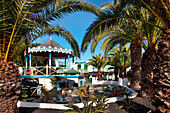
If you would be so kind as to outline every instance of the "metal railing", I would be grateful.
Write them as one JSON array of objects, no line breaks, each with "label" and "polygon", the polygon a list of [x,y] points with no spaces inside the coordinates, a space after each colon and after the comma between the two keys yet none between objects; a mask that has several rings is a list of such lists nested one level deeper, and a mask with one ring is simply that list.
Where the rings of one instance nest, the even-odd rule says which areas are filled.
[{"label": "metal railing", "polygon": [[22,69],[20,69],[20,74],[26,76],[36,76],[39,75],[37,76],[42,75],[43,76],[56,75],[57,73],[56,67],[52,66],[51,67],[50,69],[48,66],[34,66],[36,67],[27,68],[26,70],[26,67],[22,67]]}]

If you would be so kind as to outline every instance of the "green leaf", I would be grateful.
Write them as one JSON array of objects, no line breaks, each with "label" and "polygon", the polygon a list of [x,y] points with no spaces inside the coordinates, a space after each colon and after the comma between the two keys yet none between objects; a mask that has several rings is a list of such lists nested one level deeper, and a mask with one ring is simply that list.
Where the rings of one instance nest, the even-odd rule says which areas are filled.
[{"label": "green leaf", "polygon": [[123,105],[121,105],[120,104],[119,109],[121,109],[125,106]]},{"label": "green leaf", "polygon": [[79,113],[83,113],[78,106],[71,104],[65,105],[67,107],[74,108],[72,109]]}]

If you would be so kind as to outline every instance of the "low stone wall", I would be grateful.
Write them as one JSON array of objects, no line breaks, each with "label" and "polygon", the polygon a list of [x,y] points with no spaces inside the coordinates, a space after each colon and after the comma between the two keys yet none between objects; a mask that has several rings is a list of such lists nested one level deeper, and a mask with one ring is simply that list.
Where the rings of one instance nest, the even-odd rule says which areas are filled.
[{"label": "low stone wall", "polygon": [[[68,104],[57,104],[45,103],[41,103],[27,102],[18,101],[17,106],[17,107],[21,107],[34,108],[49,109],[58,109],[62,110],[71,109],[71,108],[64,106]],[[126,98],[125,96],[123,97],[116,97],[106,98],[109,100],[105,103],[110,103],[118,101],[121,101]],[[134,98],[136,97],[138,93],[131,89],[127,87],[126,86],[126,90],[124,91],[129,92],[133,93],[132,94],[132,96],[128,98]],[[83,103],[77,103],[73,104],[76,105],[80,108],[83,108],[84,107]],[[95,104],[94,105],[95,107]]]},{"label": "low stone wall", "polygon": [[127,78],[122,78],[124,79],[120,78],[119,79],[118,81],[106,80],[97,80],[97,78],[96,77],[92,77],[92,83],[93,85],[102,84],[111,85],[115,85],[128,86],[129,84],[129,82]]},{"label": "low stone wall", "polygon": [[[18,101],[17,106],[17,107],[32,108],[48,109],[55,109],[64,110],[73,109],[71,108],[64,106],[68,104],[57,104],[45,103],[41,103],[27,102]],[[121,100],[125,99],[125,97],[114,97],[110,98],[106,98],[109,100],[105,103],[110,103],[118,101],[123,101]],[[79,108],[83,108],[84,106],[84,104],[82,103],[75,103],[74,105],[78,106]],[[95,105],[96,104],[92,105],[95,106]],[[91,103],[90,101],[89,104]]]},{"label": "low stone wall", "polygon": [[93,77],[92,80],[92,84],[94,85],[101,84],[114,85],[119,85],[117,81],[113,81],[105,80],[98,80],[94,78],[96,77]]}]

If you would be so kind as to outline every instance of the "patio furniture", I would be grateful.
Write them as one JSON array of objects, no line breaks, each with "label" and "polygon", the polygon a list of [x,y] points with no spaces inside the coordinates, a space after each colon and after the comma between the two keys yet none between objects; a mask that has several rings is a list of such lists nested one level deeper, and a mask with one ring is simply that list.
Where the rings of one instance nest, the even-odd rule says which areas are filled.
[{"label": "patio furniture", "polygon": [[113,87],[111,85],[107,85],[107,88],[110,90],[112,90]]},{"label": "patio furniture", "polygon": [[64,98],[60,95],[55,95],[53,98],[53,103],[67,104],[68,103],[72,102],[73,98],[72,100],[72,97],[66,97]]},{"label": "patio furniture", "polygon": [[105,92],[102,94],[106,95],[110,95],[112,93],[110,92]]},{"label": "patio furniture", "polygon": [[113,94],[116,92],[114,91],[109,92]]},{"label": "patio furniture", "polygon": [[54,101],[59,102],[63,102],[63,100],[62,96],[57,94],[57,96],[56,94],[53,98]]}]

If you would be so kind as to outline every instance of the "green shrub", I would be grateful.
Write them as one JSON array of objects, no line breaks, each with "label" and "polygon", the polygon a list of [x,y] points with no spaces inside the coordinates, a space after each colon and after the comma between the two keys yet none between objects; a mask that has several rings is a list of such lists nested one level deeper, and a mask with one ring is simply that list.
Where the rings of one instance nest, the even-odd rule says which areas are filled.
[{"label": "green shrub", "polygon": [[86,79],[89,79],[89,73],[85,73],[84,75]]},{"label": "green shrub", "polygon": [[59,80],[60,82],[60,78],[57,76],[54,77],[49,79],[52,81],[50,83],[53,85],[57,85],[58,83]]},{"label": "green shrub", "polygon": [[133,93],[125,93],[126,97],[127,98],[123,101],[124,103],[118,107],[120,108],[118,109],[124,108],[128,111],[130,110],[128,109],[132,109],[136,110],[136,106],[133,101],[128,98],[133,95],[131,94]]},{"label": "green shrub", "polygon": [[[107,101],[105,96],[102,96],[96,95],[96,99],[95,97],[92,101],[89,101],[90,98],[88,96],[87,100],[85,100],[81,97],[83,96],[80,96],[82,103],[83,101],[84,107],[82,109],[75,105],[74,105],[71,103],[65,106],[72,108],[73,108],[73,112],[68,112],[71,113],[107,113],[107,107],[106,109],[104,108],[103,108],[106,101]],[[93,107],[93,103],[97,104],[95,105],[97,106]]]}]

